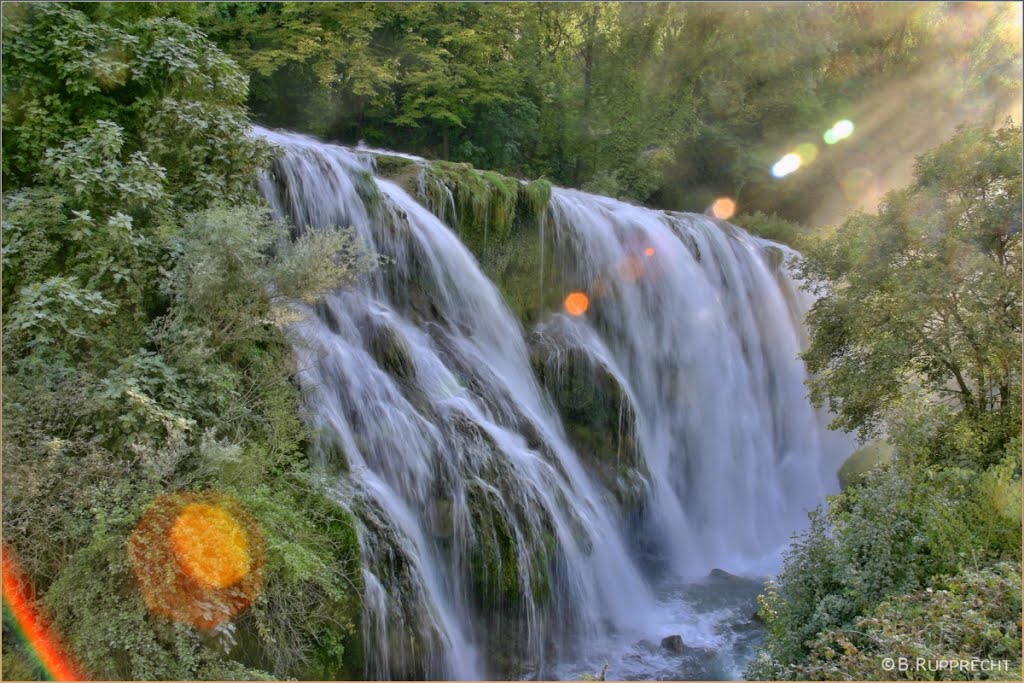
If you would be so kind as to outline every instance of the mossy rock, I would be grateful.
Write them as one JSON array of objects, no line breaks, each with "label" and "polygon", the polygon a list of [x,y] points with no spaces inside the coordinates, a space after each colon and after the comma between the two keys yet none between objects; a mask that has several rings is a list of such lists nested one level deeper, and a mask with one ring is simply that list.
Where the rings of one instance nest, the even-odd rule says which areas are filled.
[{"label": "mossy rock", "polygon": [[387,178],[394,178],[416,168],[419,163],[415,160],[403,157],[385,154],[375,154],[373,158],[376,171],[380,175]]},{"label": "mossy rock", "polygon": [[[545,178],[527,182],[495,172],[478,170],[466,163],[436,161],[400,167],[389,162],[388,169],[407,191],[415,196],[440,219],[455,230],[463,243],[476,257],[485,273],[498,287],[507,303],[526,326],[539,320],[542,312],[560,306],[562,288],[555,283],[560,277],[558,265],[552,257],[542,258],[542,254],[555,254],[553,244],[542,245],[540,225],[551,201],[552,186]],[[541,282],[551,283],[551,287],[541,288]]]},{"label": "mossy rock", "polygon": [[[413,179],[406,177],[405,188],[420,197],[435,214],[458,230],[464,242],[478,257],[482,256],[487,246],[498,246],[519,228],[535,225],[550,203],[552,185],[543,178],[529,183],[491,171],[476,170],[470,164],[438,161],[421,166],[417,177]],[[455,202],[456,216],[448,215],[448,194]]]},{"label": "mossy rock", "polygon": [[581,457],[583,463],[604,485],[624,510],[636,512],[647,497],[647,470],[636,437],[636,413],[628,393],[608,368],[590,358],[584,350],[571,347],[556,328],[533,334],[530,340],[533,367],[540,382],[548,391],[559,410],[570,442]]},{"label": "mossy rock", "polygon": [[366,348],[381,367],[394,377],[405,380],[412,379],[415,375],[415,366],[409,350],[397,331],[384,325],[375,325],[366,334]]},{"label": "mossy rock", "polygon": [[[392,680],[417,680],[434,677],[438,673],[429,669],[430,653],[438,651],[444,640],[435,623],[424,610],[429,608],[422,603],[413,568],[415,560],[408,553],[410,548],[403,540],[387,514],[375,500],[361,497],[354,502],[357,508],[370,569],[376,577],[386,594],[385,633],[386,643],[365,643],[365,661],[369,664],[371,675],[379,672],[373,670],[374,653],[385,652]],[[365,680],[365,673],[361,670],[355,678]]]},{"label": "mossy rock", "polygon": [[316,450],[322,459],[322,463],[327,473],[332,476],[344,476],[351,472],[349,456],[344,447],[341,435],[330,425],[324,425],[315,435],[313,441]]},{"label": "mossy rock", "polygon": [[470,513],[476,539],[470,550],[470,572],[475,595],[480,605],[487,608],[512,608],[515,612],[527,602],[523,593],[523,562],[527,563],[531,595],[529,599],[535,604],[542,605],[549,601],[552,593],[550,565],[556,550],[556,542],[553,533],[547,532],[540,538],[526,537],[523,542],[531,556],[523,557],[516,537],[506,518],[508,511],[496,507],[482,489],[471,489],[469,496]]},{"label": "mossy rock", "polygon": [[763,250],[767,259],[768,264],[772,271],[778,271],[785,261],[785,252],[781,248],[774,246],[765,246]]},{"label": "mossy rock", "polygon": [[376,213],[381,208],[383,201],[379,188],[373,178],[372,173],[368,170],[359,170],[352,176],[355,189],[357,193],[363,201],[368,211],[372,214]]},{"label": "mossy rock", "polygon": [[528,215],[532,215],[539,220],[550,204],[552,193],[552,186],[550,182],[545,179],[537,179],[528,183],[523,186],[519,196],[522,203],[524,212]]},{"label": "mossy rock", "polygon": [[894,448],[886,440],[878,440],[870,443],[862,447],[849,456],[837,472],[841,488],[844,490],[849,487],[860,483],[868,472],[876,467],[893,462]]}]

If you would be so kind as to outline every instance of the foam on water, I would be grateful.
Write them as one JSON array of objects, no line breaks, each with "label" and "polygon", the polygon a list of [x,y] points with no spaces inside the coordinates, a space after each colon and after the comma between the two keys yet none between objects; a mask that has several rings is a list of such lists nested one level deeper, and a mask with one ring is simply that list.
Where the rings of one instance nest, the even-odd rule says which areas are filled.
[{"label": "foam on water", "polygon": [[[283,152],[261,185],[274,210],[303,230],[351,226],[389,262],[357,289],[332,293],[293,328],[309,423],[317,435],[315,449],[338,500],[356,514],[363,556],[365,674],[372,678],[482,678],[501,674],[577,677],[603,656],[617,677],[682,677],[688,669],[646,641],[673,633],[717,655],[707,670],[734,677],[750,645],[733,626],[758,588],[726,591],[718,606],[700,606],[701,579],[713,566],[758,576],[775,568],[779,549],[834,486],[836,461],[847,445],[830,437],[805,398],[801,316],[809,303],[773,255],[779,247],[702,216],[654,211],[575,191],[556,189],[540,234],[566,278],[601,290],[584,318],[550,312],[533,334],[598,363],[614,376],[634,412],[647,489],[640,517],[626,517],[570,443],[556,408],[534,376],[526,333],[455,232],[399,185],[373,176],[372,150],[352,150],[293,134],[256,129]],[[454,200],[437,212],[452,221]]]}]

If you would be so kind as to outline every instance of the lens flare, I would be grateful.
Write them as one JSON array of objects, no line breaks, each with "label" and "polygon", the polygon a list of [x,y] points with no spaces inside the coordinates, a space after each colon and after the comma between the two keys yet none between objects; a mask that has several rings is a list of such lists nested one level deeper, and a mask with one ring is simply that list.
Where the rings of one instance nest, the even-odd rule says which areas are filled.
[{"label": "lens flare", "polygon": [[48,679],[60,681],[80,681],[84,676],[68,655],[59,638],[41,612],[36,607],[31,584],[22,571],[10,546],[2,545],[2,591],[4,616],[13,627],[33,658],[42,669]]},{"label": "lens flare", "polygon": [[836,144],[840,141],[849,137],[854,132],[854,125],[852,121],[844,119],[837,122],[828,130],[823,134],[823,138],[826,143],[830,145]]},{"label": "lens flare", "polygon": [[250,561],[248,544],[244,531],[237,521],[224,509],[206,504],[190,504],[180,512],[171,529],[170,535],[175,557],[183,570],[202,585],[213,588],[224,588],[237,582],[248,572]]},{"label": "lens flare", "polygon": [[648,247],[646,248],[645,248],[644,252],[646,256],[650,257],[654,256],[656,250],[652,247]]},{"label": "lens flare", "polygon": [[589,309],[589,298],[585,293],[577,291],[569,294],[564,301],[565,310],[572,316],[581,316]]},{"label": "lens flare", "polygon": [[801,157],[795,153],[788,153],[772,166],[772,175],[777,178],[785,177],[800,168],[802,161]]},{"label": "lens flare", "polygon": [[736,204],[734,200],[728,197],[720,197],[711,205],[711,212],[714,217],[723,220],[727,220],[735,214],[736,208]]},{"label": "lens flare", "polygon": [[237,501],[226,495],[212,492],[167,494],[159,497],[143,515],[129,541],[129,556],[144,599],[150,611],[177,622],[189,624],[203,630],[211,630],[232,619],[257,599],[263,587],[263,536],[256,521]]},{"label": "lens flare", "polygon": [[622,281],[630,283],[636,282],[644,277],[645,273],[644,263],[639,257],[632,255],[627,255],[618,263],[618,273]]},{"label": "lens flare", "polygon": [[795,148],[795,152],[799,155],[804,165],[810,164],[814,162],[818,155],[818,147],[812,143],[804,143],[799,145]]}]

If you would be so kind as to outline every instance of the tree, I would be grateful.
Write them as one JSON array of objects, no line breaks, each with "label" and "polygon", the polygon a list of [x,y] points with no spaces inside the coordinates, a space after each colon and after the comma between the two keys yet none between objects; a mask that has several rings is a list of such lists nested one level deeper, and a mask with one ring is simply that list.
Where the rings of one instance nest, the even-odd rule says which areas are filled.
[{"label": "tree", "polygon": [[[199,16],[200,24],[252,77],[251,106],[262,121],[353,143],[363,139],[372,144],[591,189],[664,208],[703,211],[717,195],[737,197],[744,211],[775,213],[786,219],[806,219],[817,207],[825,159],[849,168],[867,164],[849,150],[890,157],[883,132],[914,140],[913,154],[926,133],[1006,107],[1020,91],[1020,48],[1008,31],[1009,3],[972,4],[780,3],[759,7],[705,3],[286,3],[211,3]],[[856,118],[859,144],[821,150],[818,172],[798,173],[781,183],[768,172],[787,147],[815,142],[839,117]],[[906,97],[908,105],[891,112],[876,101],[891,99],[893,91]]]},{"label": "tree", "polygon": [[836,416],[833,425],[868,437],[878,432],[903,402],[923,393],[930,409],[950,418],[937,429],[940,439],[952,439],[957,429],[967,429],[993,453],[1020,431],[1021,368],[1020,363],[1021,329],[1020,263],[1021,235],[1021,127],[1008,123],[994,132],[984,126],[964,127],[948,142],[918,158],[913,186],[887,194],[876,215],[855,213],[831,236],[810,247],[798,270],[818,298],[807,317],[812,342],[803,356],[812,374],[811,398],[818,406],[827,404]]}]

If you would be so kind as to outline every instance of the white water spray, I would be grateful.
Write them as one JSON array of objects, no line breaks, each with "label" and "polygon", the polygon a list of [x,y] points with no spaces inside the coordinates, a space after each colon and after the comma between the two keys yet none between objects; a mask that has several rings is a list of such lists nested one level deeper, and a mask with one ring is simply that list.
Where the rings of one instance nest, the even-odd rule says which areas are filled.
[{"label": "white water spray", "polygon": [[[576,319],[554,312],[532,336],[551,355],[573,353],[600,367],[619,387],[622,414],[633,418],[644,501],[639,516],[627,516],[568,438],[557,410],[536,379],[524,330],[454,232],[396,183],[372,177],[368,152],[328,145],[303,136],[256,130],[283,152],[261,189],[279,215],[303,230],[352,226],[389,263],[358,289],[327,296],[295,329],[301,381],[324,470],[337,472],[334,495],[358,517],[363,556],[365,672],[371,678],[481,678],[498,675],[543,675],[605,642],[635,642],[664,628],[651,574],[636,559],[640,547],[660,558],[661,571],[680,577],[697,576],[716,566],[746,573],[782,545],[835,483],[835,459],[828,456],[820,419],[805,401],[804,366],[795,358],[801,345],[803,301],[784,269],[771,265],[767,243],[705,218],[649,210],[578,192],[555,189],[542,237],[566,276],[593,294],[591,311]],[[453,199],[437,211],[453,221]]]}]

